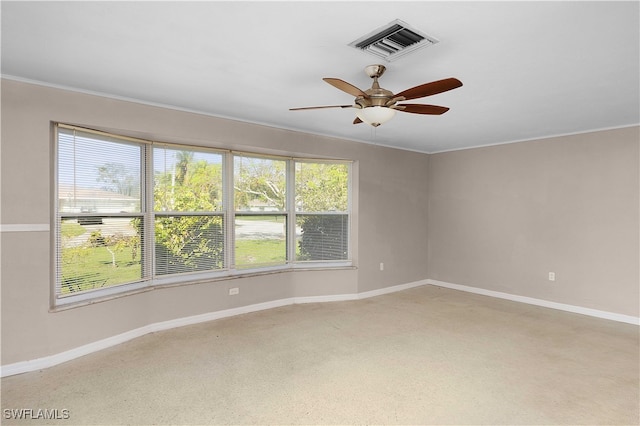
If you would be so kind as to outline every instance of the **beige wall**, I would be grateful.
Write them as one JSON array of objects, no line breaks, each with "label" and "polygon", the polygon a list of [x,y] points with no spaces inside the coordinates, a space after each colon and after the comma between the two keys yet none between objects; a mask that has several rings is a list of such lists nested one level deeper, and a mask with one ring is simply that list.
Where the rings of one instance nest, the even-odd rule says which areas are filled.
[{"label": "beige wall", "polygon": [[[354,238],[356,269],[307,272],[287,272],[159,289],[58,312],[50,312],[51,236],[48,231],[2,232],[1,248],[2,320],[2,365],[53,355],[154,323],[292,297],[350,294],[423,280],[427,278],[624,314],[638,317],[639,247],[639,128],[633,128],[485,148],[428,155],[283,130],[17,82],[2,79],[1,224],[51,224],[51,121],[57,121],[158,140],[278,154],[354,159],[357,182]],[[229,287],[240,287],[240,295],[228,297]],[[558,274],[555,284],[546,280],[549,270]],[[379,271],[379,262],[385,262],[385,271]]]},{"label": "beige wall", "polygon": [[[607,131],[431,155],[428,174],[429,192],[428,226],[429,236],[429,277],[436,280],[639,317],[640,257],[639,245],[640,141],[638,127]],[[548,272],[556,272],[556,282],[548,281]]]},{"label": "beige wall", "polygon": [[[51,224],[51,193],[50,122],[57,121],[162,141],[176,142],[277,154],[336,158],[354,160],[357,178],[354,241],[354,253],[357,269],[307,272],[288,272],[154,290],[59,312],[49,312],[51,273],[51,237],[49,232],[2,232],[2,365],[52,355],[150,324],[216,311],[294,297],[352,294],[425,279],[428,275],[424,258],[427,241],[425,221],[427,195],[424,189],[427,176],[428,155],[277,129],[12,81],[2,79],[1,225]],[[228,296],[228,287],[240,287],[240,295]],[[396,206],[408,205],[407,211],[397,211]],[[379,271],[379,262],[385,262],[385,271]]]}]

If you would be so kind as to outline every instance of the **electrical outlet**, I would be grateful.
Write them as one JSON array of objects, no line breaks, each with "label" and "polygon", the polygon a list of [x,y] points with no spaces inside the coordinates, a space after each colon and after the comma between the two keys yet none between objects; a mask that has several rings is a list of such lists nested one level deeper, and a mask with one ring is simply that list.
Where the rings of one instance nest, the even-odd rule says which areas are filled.
[{"label": "electrical outlet", "polygon": [[230,288],[229,291],[229,295],[238,295],[239,293],[239,288]]},{"label": "electrical outlet", "polygon": [[383,271],[384,269],[384,263],[381,262],[380,265],[380,271]]},{"label": "electrical outlet", "polygon": [[551,281],[555,281],[556,277],[556,276],[555,272],[549,272],[548,276],[548,280]]}]

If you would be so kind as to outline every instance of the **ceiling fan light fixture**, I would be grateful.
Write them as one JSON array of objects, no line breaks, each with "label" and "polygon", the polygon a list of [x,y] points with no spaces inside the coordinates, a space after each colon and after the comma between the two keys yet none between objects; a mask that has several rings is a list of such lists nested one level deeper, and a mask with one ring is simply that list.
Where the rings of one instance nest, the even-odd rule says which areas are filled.
[{"label": "ceiling fan light fixture", "polygon": [[357,117],[364,122],[373,126],[377,127],[391,120],[396,114],[396,110],[387,107],[379,106],[372,106],[359,109],[356,112]]}]

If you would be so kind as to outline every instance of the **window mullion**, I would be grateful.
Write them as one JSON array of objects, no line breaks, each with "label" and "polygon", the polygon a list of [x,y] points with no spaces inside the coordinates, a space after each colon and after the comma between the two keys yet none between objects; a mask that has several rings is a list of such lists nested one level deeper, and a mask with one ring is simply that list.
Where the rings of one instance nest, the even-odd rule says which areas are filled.
[{"label": "window mullion", "polygon": [[287,225],[287,258],[289,264],[293,264],[296,260],[295,253],[296,255],[296,215],[295,196],[296,198],[295,189],[295,168],[296,162],[293,160],[288,160],[287,164],[286,185],[287,183],[286,194]]},{"label": "window mullion", "polygon": [[224,243],[224,256],[225,268],[230,269],[235,268],[235,218],[234,195],[234,155],[227,152],[224,156],[223,179],[223,194],[224,230],[225,234]]},{"label": "window mullion", "polygon": [[143,190],[143,203],[144,207],[143,216],[143,235],[141,240],[143,250],[142,257],[144,264],[143,269],[144,279],[149,279],[155,277],[155,229],[154,194],[153,144],[145,144],[143,147],[143,173],[140,173],[144,179]]},{"label": "window mullion", "polygon": [[347,203],[348,225],[347,252],[347,258],[352,260],[352,241],[353,213],[353,163],[349,162],[347,165],[348,180],[347,181]]}]

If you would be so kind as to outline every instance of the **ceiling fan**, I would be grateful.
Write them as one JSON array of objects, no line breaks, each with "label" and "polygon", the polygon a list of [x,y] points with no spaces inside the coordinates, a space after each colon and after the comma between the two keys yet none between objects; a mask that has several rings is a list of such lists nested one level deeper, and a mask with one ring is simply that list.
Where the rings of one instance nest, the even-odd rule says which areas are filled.
[{"label": "ceiling fan", "polygon": [[343,91],[356,97],[353,105],[336,105],[294,108],[290,108],[291,111],[330,108],[357,108],[356,117],[352,124],[358,124],[364,122],[376,127],[390,120],[395,115],[396,111],[400,111],[417,114],[440,115],[448,111],[448,107],[420,104],[399,104],[398,102],[425,97],[448,91],[462,86],[462,82],[455,78],[449,78],[420,85],[395,94],[379,86],[378,79],[384,74],[386,67],[382,65],[368,65],[365,69],[366,74],[374,80],[371,89],[364,91],[338,78],[323,78],[324,81]]}]

